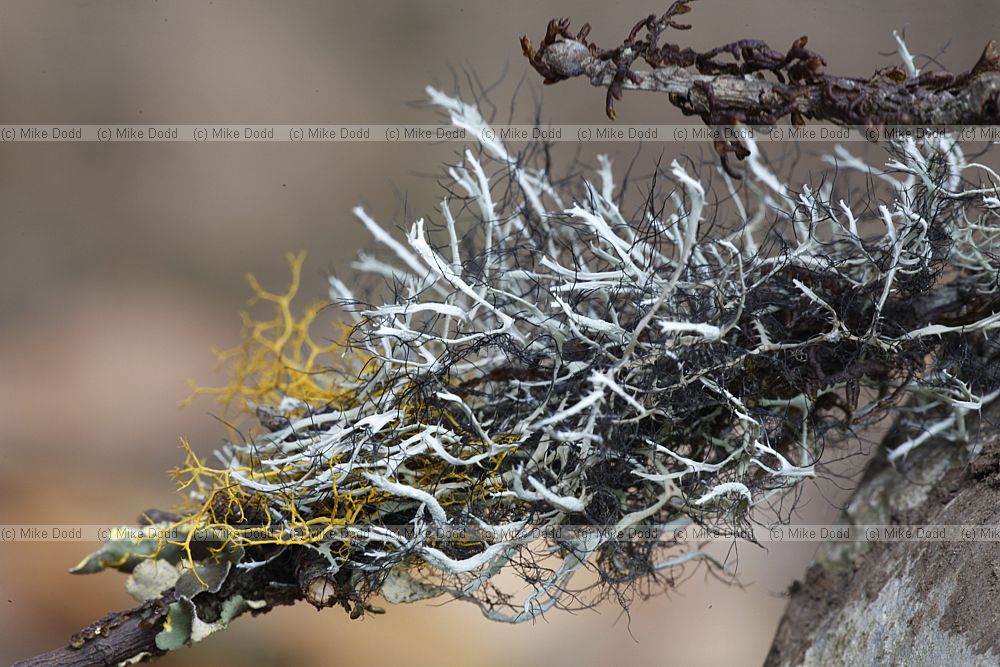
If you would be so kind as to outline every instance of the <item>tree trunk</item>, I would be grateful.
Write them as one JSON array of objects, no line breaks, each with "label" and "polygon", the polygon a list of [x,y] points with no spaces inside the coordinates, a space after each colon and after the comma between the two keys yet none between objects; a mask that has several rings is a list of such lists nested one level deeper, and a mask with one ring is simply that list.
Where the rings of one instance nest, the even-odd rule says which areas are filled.
[{"label": "tree trunk", "polygon": [[[1000,554],[996,533],[990,541],[918,541],[825,543],[802,583],[797,581],[789,591],[790,602],[766,661],[766,667],[864,665],[938,666],[943,665],[1000,665]],[[891,467],[882,459],[872,462],[843,517],[845,522],[857,525],[935,526],[984,525],[1000,534],[1000,411],[994,403],[980,419],[970,420],[970,437],[979,453],[971,460],[962,444],[929,441],[911,453],[902,470]]]}]

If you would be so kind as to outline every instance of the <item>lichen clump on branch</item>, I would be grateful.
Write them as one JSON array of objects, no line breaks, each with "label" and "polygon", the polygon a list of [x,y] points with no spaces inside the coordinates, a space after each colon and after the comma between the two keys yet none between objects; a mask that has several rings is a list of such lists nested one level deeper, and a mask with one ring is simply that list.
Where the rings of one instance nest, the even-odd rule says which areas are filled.
[{"label": "lichen clump on branch", "polygon": [[[795,191],[780,180],[751,144],[745,181],[737,183],[718,170],[719,186],[732,203],[727,213],[711,202],[707,186],[676,161],[650,181],[645,205],[636,215],[624,213],[610,160],[601,157],[593,176],[554,181],[539,143],[515,154],[492,136],[476,107],[427,89],[452,124],[483,140],[447,170],[452,189],[432,218],[416,220],[399,240],[359,208],[354,211],[384,252],[360,257],[354,267],[389,286],[383,293],[360,294],[336,277],[330,279],[331,297],[350,319],[342,334],[316,331],[322,305],[294,312],[303,256],[291,257],[292,285],[279,295],[252,283],[256,299],[274,308],[274,319],[245,318],[246,344],[224,355],[235,382],[215,392],[229,407],[256,416],[263,428],[249,438],[235,437],[205,462],[190,449],[178,473],[187,502],[178,516],[156,524],[171,532],[172,557],[205,584],[267,567],[292,553],[310,557],[294,567],[305,598],[319,606],[341,604],[359,616],[375,594],[396,603],[445,594],[473,602],[491,619],[520,623],[557,606],[588,605],[609,594],[627,605],[631,595],[669,584],[686,568],[712,561],[698,547],[674,540],[670,530],[693,523],[723,529],[749,522],[753,508],[817,473],[825,446],[893,411],[938,437],[965,442],[964,415],[997,396],[998,375],[967,360],[995,354],[989,332],[998,328],[996,239],[1000,203],[994,189],[967,181],[973,171],[996,183],[996,172],[967,160],[954,139],[906,140],[891,147],[891,162],[875,179],[887,198],[854,207],[838,197],[832,182]],[[500,572],[515,572],[526,585],[517,596],[496,584]],[[869,174],[870,166],[838,147],[839,167]],[[898,441],[889,459],[904,457],[927,438]],[[108,552],[90,565],[136,565]],[[655,538],[627,539],[637,529],[650,529]],[[207,567],[220,559],[228,563],[221,573]]]}]

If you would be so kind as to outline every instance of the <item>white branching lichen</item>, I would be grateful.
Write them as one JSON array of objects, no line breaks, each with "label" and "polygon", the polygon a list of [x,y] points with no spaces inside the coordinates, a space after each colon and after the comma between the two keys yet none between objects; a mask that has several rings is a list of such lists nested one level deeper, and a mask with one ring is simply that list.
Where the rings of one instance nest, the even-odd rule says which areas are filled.
[{"label": "white branching lichen", "polygon": [[[270,432],[220,449],[214,469],[194,458],[185,469],[192,508],[172,528],[225,530],[244,570],[260,567],[287,549],[309,549],[326,562],[328,575],[361,601],[381,591],[389,601],[407,601],[445,594],[474,602],[492,619],[514,623],[531,619],[555,606],[588,604],[571,578],[585,568],[598,574],[596,590],[627,602],[630,589],[707,558],[684,543],[623,538],[630,530],[741,523],[766,499],[815,475],[831,436],[860,428],[894,409],[921,433],[898,443],[888,456],[896,461],[931,438],[965,441],[964,417],[998,395],[1000,374],[978,361],[996,355],[999,201],[994,186],[969,182],[976,171],[983,182],[1000,183],[997,173],[967,159],[950,137],[900,142],[884,172],[839,148],[829,161],[845,171],[863,171],[888,196],[852,205],[830,182],[795,190],[770,169],[753,143],[742,185],[718,172],[734,218],[723,224],[703,182],[676,161],[652,183],[641,215],[622,212],[610,159],[600,158],[594,184],[581,178],[556,185],[537,163],[538,145],[516,155],[495,137],[475,107],[429,88],[431,100],[482,145],[446,171],[454,186],[433,221],[416,220],[400,240],[359,207],[354,213],[386,252],[359,258],[356,268],[391,285],[389,296],[358,295],[344,280],[330,279],[331,296],[354,320],[343,344],[319,347],[293,319],[283,297],[254,288],[281,311],[273,326],[250,325],[250,340],[270,354],[278,370],[262,385],[256,348],[244,349],[238,387],[228,392],[255,410]],[[494,583],[500,571],[516,572],[527,586],[520,598],[503,592]],[[245,391],[251,377],[267,391]],[[192,558],[192,541],[181,540],[182,551]]]}]

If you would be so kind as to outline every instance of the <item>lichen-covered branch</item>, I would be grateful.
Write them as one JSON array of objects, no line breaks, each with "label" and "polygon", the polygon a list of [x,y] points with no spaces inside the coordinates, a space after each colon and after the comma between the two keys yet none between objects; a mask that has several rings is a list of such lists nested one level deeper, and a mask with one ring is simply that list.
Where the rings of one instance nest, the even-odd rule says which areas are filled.
[{"label": "lichen-covered branch", "polygon": [[[516,154],[496,138],[476,107],[430,88],[428,94],[450,122],[483,142],[447,169],[449,192],[435,213],[410,222],[403,238],[384,229],[361,207],[354,211],[379,248],[359,257],[351,283],[332,277],[330,298],[345,310],[341,336],[313,331],[322,303],[298,315],[293,305],[303,257],[292,256],[292,288],[275,293],[252,281],[255,301],[274,310],[269,317],[246,315],[246,344],[225,354],[234,380],[216,392],[227,405],[261,424],[251,438],[235,437],[206,462],[188,446],[188,459],[176,472],[184,497],[175,515],[156,513],[142,535],[122,531],[75,569],[82,573],[113,567],[130,573],[127,588],[141,600],[160,600],[166,615],[149,622],[159,652],[196,642],[240,615],[303,599],[319,607],[341,606],[353,617],[377,611],[370,600],[380,595],[390,605],[443,595],[475,604],[489,619],[518,624],[559,608],[584,608],[610,597],[627,606],[634,597],[670,586],[687,568],[714,564],[697,545],[678,541],[669,529],[694,524],[724,530],[750,521],[756,508],[822,471],[826,449],[891,413],[910,427],[886,455],[902,462],[933,442],[973,448],[967,418],[1000,395],[996,330],[1000,329],[999,176],[946,135],[891,144],[886,163],[876,168],[841,149],[828,158],[842,174],[857,172],[869,182],[860,202],[834,180],[792,187],[751,148],[742,184],[719,172],[714,182],[675,161],[648,181],[644,206],[633,215],[622,210],[612,161],[602,156],[592,174],[555,181],[542,144]],[[512,591],[501,586],[503,571],[519,578]],[[576,576],[586,570],[596,574],[596,585]],[[629,539],[638,530],[655,539]]]},{"label": "lichen-covered branch", "polygon": [[[798,37],[784,53],[757,39],[743,39],[702,52],[660,40],[667,29],[686,30],[691,26],[676,23],[675,18],[689,11],[692,0],[678,0],[661,16],[651,15],[639,21],[621,45],[607,50],[589,41],[590,24],[571,34],[569,19],[552,19],[537,50],[526,36],[521,38],[523,53],[548,84],[580,76],[586,77],[594,86],[607,87],[606,114],[615,119],[614,100],[621,100],[624,89],[666,93],[670,103],[687,115],[698,115],[707,125],[773,125],[785,118],[800,126],[808,119],[838,124],[869,126],[896,125],[949,126],[1000,123],[1000,52],[995,41],[990,41],[971,70],[957,74],[939,70],[920,73],[900,40],[903,65],[881,69],[866,79],[828,74],[822,56],[806,48],[807,37]],[[740,157],[745,148],[720,142],[717,146],[725,159],[730,152]],[[643,60],[651,70],[636,70],[633,65]]]}]

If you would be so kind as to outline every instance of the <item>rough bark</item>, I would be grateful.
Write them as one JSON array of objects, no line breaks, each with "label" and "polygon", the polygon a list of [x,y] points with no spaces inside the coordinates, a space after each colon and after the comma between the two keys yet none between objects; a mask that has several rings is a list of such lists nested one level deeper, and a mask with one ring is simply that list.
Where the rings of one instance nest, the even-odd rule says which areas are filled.
[{"label": "rough bark", "polygon": [[[589,41],[590,26],[586,23],[577,34],[571,33],[569,19],[552,19],[537,50],[526,36],[520,38],[524,55],[548,84],[585,75],[594,86],[607,87],[606,110],[609,117],[615,118],[614,102],[628,89],[665,93],[671,103],[687,114],[700,116],[708,125],[734,124],[773,125],[788,115],[797,125],[811,119],[839,124],[872,125],[952,125],[996,123],[1000,117],[1000,49],[991,40],[971,69],[958,75],[941,69],[918,74],[911,59],[902,67],[885,68],[866,78],[827,74],[823,56],[806,48],[807,36],[796,39],[786,53],[774,49],[760,39],[743,39],[701,52],[662,40],[668,30],[687,30],[692,26],[676,23],[675,18],[688,12],[693,0],[676,0],[662,16],[651,15],[639,21],[619,47],[604,49]],[[639,72],[632,66],[642,60],[653,69]]]},{"label": "rough bark", "polygon": [[74,635],[67,644],[47,653],[16,662],[13,667],[89,667],[95,665],[114,665],[137,656],[156,656],[164,653],[156,647],[155,636],[162,628],[162,619],[157,618],[156,604],[160,601],[148,601],[133,609],[109,614]]},{"label": "rough bark", "polygon": [[[994,105],[1000,94],[1000,72],[986,72],[951,89],[910,91],[901,100],[892,99],[889,91],[879,83],[845,78],[802,86],[795,92],[795,108],[803,117],[840,124],[878,124],[879,119],[890,124],[938,126],[996,123],[1000,118]],[[623,84],[624,89],[666,93],[674,96],[675,105],[686,111],[722,124],[726,118],[712,116],[721,112],[733,115],[733,122],[746,117],[764,119],[790,106],[785,85],[753,77],[696,74],[674,65],[645,72],[636,82],[628,81]],[[593,86],[610,86],[615,79],[615,68],[611,63],[595,63],[587,69]],[[855,109],[848,111],[848,104],[835,104],[831,99],[831,90],[845,97],[863,99]],[[907,116],[895,116],[905,107]],[[988,49],[995,49],[992,41]]]},{"label": "rough bark", "polygon": [[[577,34],[571,33],[569,19],[552,19],[537,50],[527,36],[521,36],[522,52],[547,85],[583,75],[595,86],[607,88],[605,111],[612,120],[616,118],[615,103],[626,89],[665,93],[669,102],[687,115],[697,115],[710,127],[743,125],[773,126],[786,117],[795,125],[804,125],[807,120],[864,127],[991,125],[1000,122],[1000,49],[995,41],[989,41],[972,69],[958,75],[941,69],[919,73],[909,54],[905,54],[903,66],[884,68],[865,78],[829,74],[825,71],[826,61],[821,55],[806,48],[807,36],[797,38],[786,52],[777,51],[760,39],[742,39],[702,52],[662,40],[668,30],[688,30],[691,26],[675,22],[675,18],[688,12],[693,0],[676,0],[662,16],[651,15],[638,21],[621,45],[607,50],[589,41],[590,25],[586,23]],[[724,135],[714,142],[724,168],[733,178],[741,175],[728,160],[731,153],[741,160],[750,153],[743,141],[727,141]],[[653,69],[639,71],[633,66],[641,61]]]},{"label": "rough bark", "polygon": [[[1000,565],[996,542],[901,541],[890,543],[826,543],[803,580],[790,587],[790,601],[765,664],[769,667],[860,665],[1000,665]],[[960,444],[929,442],[917,449],[901,469],[891,467],[882,460],[873,462],[842,519],[853,524],[936,525],[1000,525],[1000,406],[993,404],[970,431],[982,449],[971,461]]]}]

